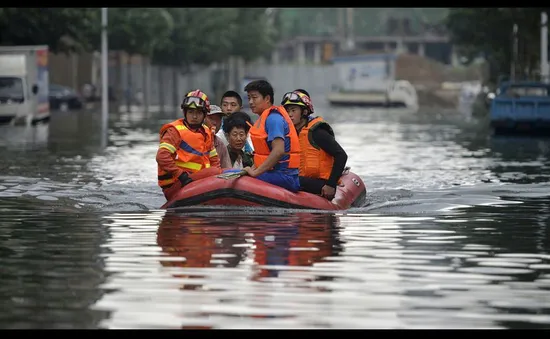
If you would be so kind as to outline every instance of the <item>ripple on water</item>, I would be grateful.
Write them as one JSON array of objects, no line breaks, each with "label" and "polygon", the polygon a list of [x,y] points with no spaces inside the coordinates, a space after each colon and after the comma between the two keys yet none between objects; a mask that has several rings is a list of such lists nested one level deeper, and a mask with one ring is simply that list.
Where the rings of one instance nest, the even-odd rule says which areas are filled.
[{"label": "ripple on water", "polygon": [[4,198],[13,197],[19,197],[23,194],[20,192],[16,192],[10,191],[12,192],[5,190],[7,191],[4,191],[0,192],[0,197]]},{"label": "ripple on water", "polygon": [[[547,287],[550,278],[540,274],[537,280],[520,285],[519,277],[546,268],[537,256],[490,256],[486,250],[493,250],[492,246],[469,242],[468,237],[452,227],[436,229],[418,227],[405,219],[402,227],[397,220],[381,216],[369,217],[369,223],[362,227],[353,217],[336,218],[339,232],[322,233],[323,223],[315,224],[315,219],[324,220],[321,216],[305,218],[306,224],[298,229],[291,228],[292,220],[302,220],[295,215],[278,216],[269,214],[269,223],[263,224],[259,215],[252,224],[243,215],[229,214],[223,218],[224,227],[219,227],[221,219],[196,215],[167,218],[160,213],[121,213],[109,216],[110,240],[102,246],[106,251],[102,256],[110,276],[101,286],[107,293],[94,305],[94,309],[112,312],[110,318],[103,320],[101,326],[111,328],[343,328],[500,328],[499,321],[544,322],[544,317],[529,318],[515,312],[521,310],[547,312],[546,302],[538,297],[524,295],[520,292]],[[406,241],[426,239],[451,242],[425,244],[421,247],[406,248]],[[505,309],[515,313],[507,317],[489,316],[496,311]],[[300,243],[300,233],[308,229],[305,225],[316,226],[317,233],[304,233],[305,238]],[[259,264],[262,254],[272,258]],[[294,254],[295,264],[284,256]],[[484,316],[473,319],[472,314]],[[380,226],[374,226],[378,217]]]},{"label": "ripple on water", "polygon": [[[115,122],[109,147],[91,157],[74,154],[56,158],[48,167],[35,172],[49,178],[0,177],[0,197],[10,196],[0,200],[0,262],[3,274],[2,296],[7,296],[0,318],[0,327],[56,328],[357,328],[503,328],[539,325],[549,327],[548,293],[550,289],[549,258],[546,233],[548,185],[512,185],[503,171],[516,170],[521,181],[532,176],[515,167],[522,165],[539,172],[548,170],[544,154],[524,162],[507,157],[491,141],[468,134],[452,124],[435,122],[445,113],[429,116],[429,123],[420,121],[425,113],[407,114],[351,110],[334,117],[347,122],[333,125],[348,153],[367,156],[350,156],[350,166],[366,180],[372,205],[336,215],[274,209],[186,211],[180,214],[156,210],[163,202],[162,194],[154,182],[157,124],[150,131]],[[363,135],[348,133],[350,116],[356,117],[355,129]],[[26,170],[22,163],[8,169],[13,172]],[[54,197],[60,200],[49,205],[42,198]],[[81,204],[84,208],[77,211],[71,207]]]},{"label": "ripple on water", "polygon": [[486,266],[480,267],[466,267],[458,269],[462,272],[473,273],[478,273],[494,275],[505,275],[512,276],[518,274],[526,274],[533,273],[533,270],[528,269],[514,268],[506,267],[498,266],[500,267]]},{"label": "ripple on water", "polygon": [[36,198],[40,200],[51,201],[55,201],[60,200],[56,197],[47,195],[40,195],[36,197]]}]

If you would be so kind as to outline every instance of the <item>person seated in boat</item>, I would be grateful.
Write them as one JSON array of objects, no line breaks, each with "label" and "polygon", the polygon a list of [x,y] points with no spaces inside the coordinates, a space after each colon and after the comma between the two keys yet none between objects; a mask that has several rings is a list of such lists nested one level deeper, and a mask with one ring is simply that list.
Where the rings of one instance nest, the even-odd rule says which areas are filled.
[{"label": "person seated in boat", "polygon": [[[236,91],[228,90],[223,95],[221,101],[221,106],[222,110],[226,115],[226,117],[231,115],[232,113],[241,111],[243,102],[241,96]],[[221,130],[217,133],[217,135],[223,143],[227,146],[229,142],[223,130],[224,119],[222,122]],[[247,152],[252,153],[253,151],[252,143],[249,137],[248,137],[243,147],[243,151]]]},{"label": "person seated in boat", "polygon": [[288,113],[298,134],[301,152],[299,176],[301,190],[311,193],[320,195],[329,200],[333,200],[339,179],[343,172],[347,161],[347,154],[335,139],[335,135],[330,125],[319,116],[314,117],[314,108],[308,92],[302,89],[297,89],[284,95],[281,103]]},{"label": "person seated in boat", "polygon": [[249,115],[244,112],[236,112],[225,118],[223,127],[223,131],[228,141],[227,149],[230,159],[230,167],[237,169],[242,169],[245,167],[253,166],[253,154],[244,150],[244,145],[247,139],[250,127],[252,123]]},{"label": "person seated in boat", "polygon": [[210,113],[207,113],[205,122],[208,127],[210,127],[214,138],[214,143],[219,159],[221,168],[232,168],[231,163],[228,151],[226,146],[219,136],[218,138],[217,134],[221,129],[222,121],[224,114],[219,106],[215,105],[210,105]]},{"label": "person seated in boat", "polygon": [[228,90],[222,95],[221,104],[222,111],[228,116],[235,112],[241,111],[243,103],[242,97],[237,92],[232,90]]},{"label": "person seated in boat", "polygon": [[158,166],[158,184],[162,189],[167,201],[183,187],[194,180],[221,173],[219,158],[215,146],[212,132],[204,123],[206,115],[210,110],[210,103],[206,94],[197,89],[186,94],[181,105],[183,117],[162,126],[159,133],[160,137],[160,144],[157,152],[156,159]]},{"label": "person seated in boat", "polygon": [[298,136],[290,118],[283,106],[274,106],[274,90],[271,84],[265,80],[254,80],[246,85],[244,89],[247,93],[249,104],[251,111],[259,116],[254,125],[250,128],[249,133],[254,149],[254,165],[243,169],[250,176],[269,183],[286,189],[292,192],[297,192],[300,187],[298,176],[300,161],[300,148]]}]

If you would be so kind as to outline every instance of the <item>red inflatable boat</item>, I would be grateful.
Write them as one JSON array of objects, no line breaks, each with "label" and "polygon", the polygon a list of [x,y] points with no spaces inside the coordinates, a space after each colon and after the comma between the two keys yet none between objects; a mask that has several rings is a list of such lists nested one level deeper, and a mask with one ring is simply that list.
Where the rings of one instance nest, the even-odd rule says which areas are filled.
[{"label": "red inflatable boat", "polygon": [[258,206],[300,209],[339,210],[343,210],[353,207],[359,207],[363,205],[366,199],[366,188],[360,177],[350,171],[345,171],[341,178],[341,182],[336,191],[335,198],[331,201],[317,195],[305,192],[293,193],[285,189],[248,176],[244,176],[234,179],[225,179],[214,176],[191,182],[177,193],[173,199],[164,204],[161,208],[163,209],[192,206],[216,205],[229,206]]}]

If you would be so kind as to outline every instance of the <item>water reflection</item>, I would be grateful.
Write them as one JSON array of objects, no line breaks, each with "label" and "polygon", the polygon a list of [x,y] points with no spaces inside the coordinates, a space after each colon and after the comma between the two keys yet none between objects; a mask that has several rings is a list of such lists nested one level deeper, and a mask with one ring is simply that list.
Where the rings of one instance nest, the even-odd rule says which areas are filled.
[{"label": "water reflection", "polygon": [[[103,325],[110,328],[125,327],[158,327],[209,328],[226,326],[232,317],[255,319],[283,320],[293,316],[292,308],[273,305],[274,300],[271,293],[284,295],[290,293],[300,299],[307,298],[307,284],[313,281],[333,280],[331,275],[324,275],[317,278],[304,268],[337,256],[341,250],[338,217],[331,214],[315,214],[303,213],[283,215],[252,214],[244,216],[238,212],[234,214],[228,211],[222,213],[182,213],[170,212],[136,218],[129,215],[114,215],[111,227],[114,238],[107,244],[111,252],[107,258],[107,270],[114,274],[103,288],[113,291],[96,305],[96,309],[113,311],[112,317]],[[159,224],[155,239],[159,249],[143,250],[154,224]],[[160,293],[146,293],[152,287]],[[172,315],[172,310],[181,310]],[[161,314],[153,315],[154,310]],[[144,218],[150,222],[143,223]]]},{"label": "water reflection", "polygon": [[491,138],[490,145],[495,164],[492,169],[503,181],[515,183],[545,183],[549,181],[550,177],[550,161],[549,157],[550,149],[550,139],[546,138],[540,138],[496,136]]},{"label": "water reflection", "polygon": [[0,125],[0,150],[4,151],[15,150],[24,152],[25,151],[31,151],[43,148],[47,145],[49,134],[49,128],[47,124],[39,124],[36,126],[5,126]]},{"label": "water reflection", "polygon": [[171,212],[165,215],[159,227],[157,240],[160,247],[171,256],[179,256],[185,259],[174,264],[183,267],[235,267],[244,262],[254,262],[259,267],[252,280],[279,276],[276,266],[309,266],[328,256],[337,255],[339,251],[338,238],[338,219],[332,214],[322,214],[298,213],[276,218],[266,221],[264,215],[250,216],[234,225],[227,224],[227,217],[192,217]]},{"label": "water reflection", "polygon": [[77,155],[83,157],[89,157],[98,152],[102,152],[102,132],[99,120],[100,116],[99,112],[81,111],[75,112],[70,111],[66,112],[56,112],[52,114],[49,124],[49,129],[48,150],[52,153],[60,155],[72,156]]}]

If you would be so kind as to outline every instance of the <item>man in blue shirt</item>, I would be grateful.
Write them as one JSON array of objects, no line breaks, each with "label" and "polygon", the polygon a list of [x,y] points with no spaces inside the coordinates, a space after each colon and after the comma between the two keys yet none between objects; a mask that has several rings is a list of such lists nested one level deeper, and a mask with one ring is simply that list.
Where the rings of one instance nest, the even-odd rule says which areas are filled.
[{"label": "man in blue shirt", "polygon": [[300,187],[299,180],[300,150],[299,139],[286,110],[281,106],[274,106],[274,90],[270,83],[264,80],[256,80],[249,83],[244,89],[247,93],[251,111],[260,116],[249,132],[254,148],[254,166],[243,168],[251,176],[261,180],[287,189],[296,193]]}]

